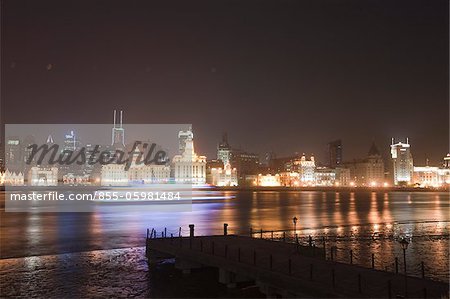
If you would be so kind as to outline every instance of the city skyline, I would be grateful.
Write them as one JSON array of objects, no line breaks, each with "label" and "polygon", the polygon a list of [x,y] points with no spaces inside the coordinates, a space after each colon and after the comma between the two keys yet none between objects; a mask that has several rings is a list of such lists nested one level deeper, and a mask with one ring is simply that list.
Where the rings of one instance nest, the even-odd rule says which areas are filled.
[{"label": "city skyline", "polygon": [[[259,157],[260,162],[264,164],[267,154],[276,155],[271,158],[284,158],[304,155],[309,156],[314,156],[319,163],[324,166],[330,166],[334,168],[346,162],[351,162],[365,157],[373,149],[368,146],[365,152],[358,156],[349,157],[343,154],[346,148],[341,139],[335,140],[327,143],[326,146],[339,143],[339,163],[336,164],[330,163],[329,149],[325,148],[326,153],[322,155],[312,152],[301,151],[301,150],[290,153],[287,155],[279,155],[277,151],[266,152],[252,151],[228,141],[228,132],[224,132],[221,137],[226,139],[226,144],[230,149],[256,153]],[[86,145],[94,142],[91,134],[91,139],[83,140],[83,133],[80,134],[69,125],[60,124],[56,125],[57,131],[40,132],[40,135],[26,133],[21,137],[16,134],[12,135],[5,134],[5,145],[10,138],[18,138],[22,140],[31,138],[39,144],[45,143],[44,141],[51,137],[52,140],[56,140],[55,143],[63,143],[67,137],[67,134],[77,137],[77,142]],[[125,130],[126,127],[133,128],[132,141],[138,136],[143,140],[149,140],[148,136],[142,135],[144,132],[136,132],[136,128],[137,124],[122,123],[120,119],[120,125],[116,126],[116,111],[123,114],[123,110],[114,110],[114,116],[112,124],[92,124],[97,127],[96,134],[100,134],[96,138],[101,136],[98,126],[106,132],[105,128],[110,125],[114,132],[119,128]],[[393,141],[397,142],[410,144],[410,137],[400,138],[392,137],[387,148],[381,148],[380,154],[383,159],[387,161],[390,159],[389,151],[389,146],[392,147]],[[448,153],[445,153],[435,161],[426,156],[422,164],[422,159],[417,159],[414,155],[414,160],[419,162],[420,165],[442,165],[443,159]],[[219,140],[216,144],[216,147],[211,154],[205,156],[210,160],[218,159],[218,150],[224,142]],[[127,146],[134,142],[127,141],[126,134],[122,133],[121,137]],[[90,132],[86,131],[87,124],[73,124],[85,129],[84,133],[88,136]],[[103,143],[97,143],[103,146],[108,146],[107,138],[103,138]],[[380,148],[378,143],[373,138],[371,145]],[[165,124],[149,124],[147,126],[156,126]],[[21,131],[19,129],[13,125],[14,131]],[[415,145],[413,145],[412,153],[414,153]],[[198,143],[203,143],[196,137]],[[51,128],[53,124],[46,124]],[[116,138],[113,133],[113,140]],[[194,132],[193,127],[191,130]],[[183,126],[187,126],[185,123]]]}]

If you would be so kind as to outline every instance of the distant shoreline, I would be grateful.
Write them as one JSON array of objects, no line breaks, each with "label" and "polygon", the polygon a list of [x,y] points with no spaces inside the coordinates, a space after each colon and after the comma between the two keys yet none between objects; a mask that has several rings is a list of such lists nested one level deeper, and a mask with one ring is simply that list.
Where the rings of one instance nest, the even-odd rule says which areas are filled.
[{"label": "distant shoreline", "polygon": [[[276,192],[288,191],[333,192],[450,192],[449,188],[425,188],[403,187],[284,187],[280,186],[276,187],[248,186],[212,186],[208,187],[200,188],[196,190],[234,191],[278,191]],[[46,187],[40,186],[42,187],[35,187],[36,189],[47,190],[51,191],[66,187],[67,189],[80,188],[96,190],[105,189],[109,189],[112,187],[98,186],[52,186]],[[11,187],[16,191],[20,189],[20,186]],[[5,191],[5,186],[0,186],[0,191]]]},{"label": "distant shoreline", "polygon": [[425,188],[403,187],[259,187],[240,186],[232,187],[222,187],[214,186],[209,188],[209,190],[232,191],[314,191],[331,192],[329,191],[338,192],[400,192],[449,192],[449,188]]}]

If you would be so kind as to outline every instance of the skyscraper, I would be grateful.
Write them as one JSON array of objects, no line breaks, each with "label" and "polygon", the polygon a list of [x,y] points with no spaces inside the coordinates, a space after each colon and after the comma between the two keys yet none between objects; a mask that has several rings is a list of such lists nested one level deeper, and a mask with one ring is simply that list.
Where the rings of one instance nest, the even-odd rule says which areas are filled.
[{"label": "skyscraper", "polygon": [[5,148],[5,168],[10,170],[11,171],[18,171],[22,170],[23,163],[22,162],[22,143],[19,137],[13,136],[15,137],[8,137],[6,141]]},{"label": "skyscraper", "polygon": [[232,150],[228,142],[228,137],[226,132],[225,132],[222,137],[222,141],[218,144],[217,151],[217,159],[222,161],[225,166],[227,163],[231,163],[231,158]]},{"label": "skyscraper", "polygon": [[193,133],[191,126],[188,130],[184,131],[179,131],[178,135],[179,143],[179,154],[182,155],[183,155],[186,149],[186,145],[188,142],[188,146],[192,140],[193,141],[194,136]]},{"label": "skyscraper", "polygon": [[406,143],[399,142],[394,144],[394,138],[392,138],[391,147],[391,154],[393,170],[393,179],[395,185],[408,185],[412,183],[413,173],[414,169],[413,164],[413,160],[411,152],[408,138],[406,139]]},{"label": "skyscraper", "polygon": [[124,111],[120,110],[119,115],[119,121],[117,124],[117,112],[118,111],[114,110],[113,122],[112,135],[112,140],[111,145],[116,148],[124,148],[125,146],[125,141],[123,123],[123,112]]},{"label": "skyscraper", "polygon": [[443,167],[443,168],[448,169],[450,169],[450,153],[445,156],[443,160],[444,160]]},{"label": "skyscraper", "polygon": [[328,158],[328,166],[334,168],[342,164],[342,141],[339,139],[328,143],[328,148],[327,152]]}]

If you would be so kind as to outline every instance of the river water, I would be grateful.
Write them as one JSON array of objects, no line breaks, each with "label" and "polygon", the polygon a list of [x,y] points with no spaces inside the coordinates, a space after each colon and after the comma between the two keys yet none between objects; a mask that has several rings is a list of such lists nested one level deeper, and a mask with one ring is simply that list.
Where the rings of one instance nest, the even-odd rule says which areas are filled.
[{"label": "river water", "polygon": [[[349,251],[353,250],[353,263],[371,267],[371,253],[375,254],[375,268],[394,271],[394,258],[399,257],[399,270],[403,269],[403,252],[397,240],[405,236],[410,242],[406,254],[408,273],[421,276],[421,262],[424,262],[426,276],[438,280],[449,281],[449,260],[450,202],[448,192],[368,192],[274,191],[204,191],[200,199],[193,202],[191,212],[158,212],[146,210],[143,203],[141,209],[126,210],[122,205],[98,205],[91,213],[15,213],[5,212],[4,202],[5,194],[1,192],[1,240],[0,281],[3,296],[26,297],[30,295],[40,296],[47,293],[49,297],[96,296],[112,294],[119,296],[170,296],[175,294],[162,294],[155,285],[159,272],[148,268],[142,253],[147,228],[154,228],[159,233],[166,229],[168,234],[178,235],[180,226],[183,235],[188,235],[188,224],[195,224],[195,235],[222,233],[224,222],[228,223],[230,233],[249,234],[251,227],[254,233],[264,229],[263,237],[269,237],[281,238],[283,230],[287,230],[288,240],[297,234],[304,243],[310,234],[318,246],[322,246],[324,236],[327,249],[336,246],[336,259],[345,262],[349,262]],[[176,296],[189,294],[200,295],[192,290],[181,290]],[[294,216],[298,218],[295,233],[292,220]],[[220,296],[215,289],[205,295]],[[255,233],[254,237],[260,237],[260,233]]]}]

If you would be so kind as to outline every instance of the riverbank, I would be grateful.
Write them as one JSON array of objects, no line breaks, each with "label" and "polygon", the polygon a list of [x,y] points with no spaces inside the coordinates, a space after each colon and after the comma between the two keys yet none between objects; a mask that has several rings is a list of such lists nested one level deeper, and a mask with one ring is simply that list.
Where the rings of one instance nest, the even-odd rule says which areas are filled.
[{"label": "riverbank", "polygon": [[[333,186],[329,187],[323,186],[290,187],[284,186],[210,186],[206,187],[202,186],[196,190],[206,190],[229,191],[300,191],[341,192],[450,192],[450,187],[436,188],[401,187],[339,187]],[[50,190],[55,190],[63,188],[67,189],[82,188],[85,190],[108,190],[115,187],[95,186],[75,186],[64,185],[60,186],[39,186],[33,187],[33,189]],[[20,186],[12,186],[7,188],[10,190],[17,190],[21,188]],[[5,191],[5,186],[0,186],[0,191]]]},{"label": "riverbank", "polygon": [[425,188],[403,187],[334,187],[317,186],[311,187],[294,187],[276,186],[274,187],[264,186],[212,186],[208,190],[229,191],[281,191],[279,192],[288,191],[309,191],[332,192],[449,192],[450,190],[449,188]]}]

